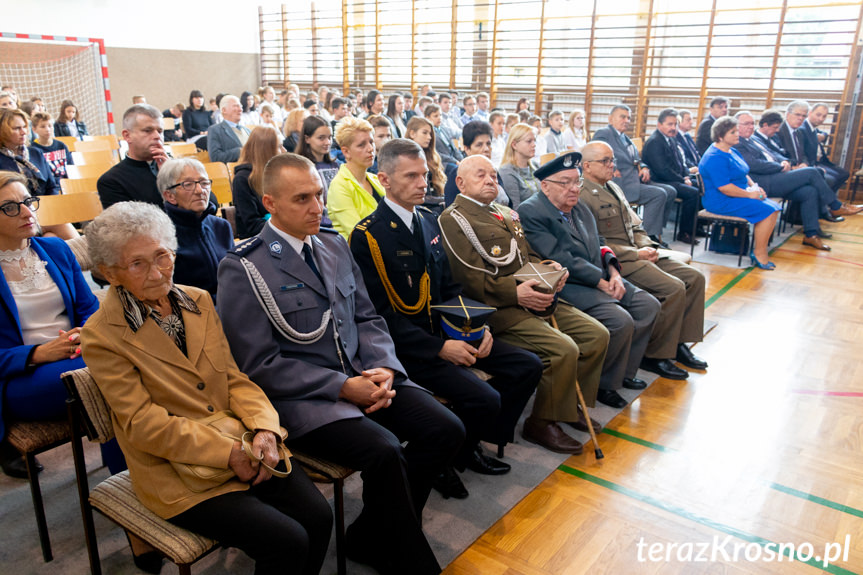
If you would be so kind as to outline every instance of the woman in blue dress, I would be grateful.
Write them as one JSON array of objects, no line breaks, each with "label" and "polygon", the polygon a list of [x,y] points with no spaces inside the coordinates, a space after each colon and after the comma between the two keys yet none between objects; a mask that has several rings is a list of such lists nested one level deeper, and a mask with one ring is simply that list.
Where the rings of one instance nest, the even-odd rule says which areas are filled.
[{"label": "woman in blue dress", "polygon": [[713,143],[703,156],[699,164],[699,169],[704,185],[703,205],[708,210],[716,214],[743,218],[754,224],[753,245],[750,255],[752,265],[765,270],[775,269],[775,264],[768,260],[767,244],[775,224],[780,207],[772,201],[766,199],[766,192],[748,177],[749,167],[733,146],[737,145],[739,140],[736,118],[726,116],[719,119],[712,125],[711,134]]}]

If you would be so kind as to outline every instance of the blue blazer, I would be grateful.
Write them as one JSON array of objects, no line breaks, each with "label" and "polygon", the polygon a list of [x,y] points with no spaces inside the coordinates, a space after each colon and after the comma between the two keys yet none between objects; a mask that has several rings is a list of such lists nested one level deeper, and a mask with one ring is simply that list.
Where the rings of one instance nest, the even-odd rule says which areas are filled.
[{"label": "blue blazer", "polygon": [[[47,271],[60,290],[72,327],[81,327],[85,322],[99,307],[98,301],[91,291],[73,254],[64,241],[57,238],[37,238],[31,238],[31,245],[39,257],[47,263]],[[17,306],[4,275],[0,273],[0,342],[0,380],[4,383],[19,376],[30,375],[34,369],[27,366],[27,361],[34,346],[24,344]],[[0,417],[0,438],[5,434]],[[0,409],[2,409],[2,393],[0,393]]]},{"label": "blue blazer", "polygon": [[[28,148],[29,154],[29,162],[39,169],[39,173],[35,175],[39,186],[39,190],[30,190],[32,195],[56,195],[60,193],[60,187],[46,161],[44,156],[41,151],[32,146]],[[12,158],[4,154],[0,154],[0,169],[17,173],[22,173],[18,163]]]}]

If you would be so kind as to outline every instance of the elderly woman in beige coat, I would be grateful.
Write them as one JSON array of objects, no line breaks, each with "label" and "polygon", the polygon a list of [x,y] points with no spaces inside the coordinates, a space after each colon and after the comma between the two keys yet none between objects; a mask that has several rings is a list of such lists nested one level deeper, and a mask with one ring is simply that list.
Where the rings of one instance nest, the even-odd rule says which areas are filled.
[{"label": "elderly woman in beige coat", "polygon": [[[173,224],[157,207],[130,201],[108,208],[87,229],[90,256],[112,285],[100,309],[88,320],[81,334],[83,357],[112,411],[115,433],[127,460],[133,484],[141,501],[156,514],[178,525],[240,549],[256,561],[255,573],[319,573],[329,541],[332,521],[329,505],[298,465],[286,477],[277,478],[246,452],[278,471],[290,470],[290,461],[280,462],[278,445],[283,441],[278,415],[261,389],[241,372],[234,361],[208,292],[172,283],[177,243]],[[225,436],[202,421],[228,409],[249,429],[250,447]],[[202,484],[189,475],[189,466],[204,466],[220,472],[215,480]]]}]

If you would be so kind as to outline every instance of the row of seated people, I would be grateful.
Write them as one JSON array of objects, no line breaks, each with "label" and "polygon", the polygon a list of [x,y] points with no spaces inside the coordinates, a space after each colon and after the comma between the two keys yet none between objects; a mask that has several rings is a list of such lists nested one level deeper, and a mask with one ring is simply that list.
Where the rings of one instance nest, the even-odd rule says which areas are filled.
[{"label": "row of seated people", "polygon": [[[682,333],[682,306],[703,312],[703,279],[690,293],[679,279],[668,298],[670,313],[661,314],[659,300],[621,279],[614,254],[601,248],[597,233],[581,238],[597,249],[565,264],[571,275],[558,285],[564,295],[555,312],[560,329],[546,341],[538,334],[533,342],[526,334],[543,330],[536,317],[522,309],[547,310],[555,296],[536,292],[531,281],[517,288],[514,278],[501,276],[500,294],[488,295],[497,306],[500,323],[490,320],[491,330],[501,329],[501,341],[525,348],[523,354],[507,353],[511,358],[522,358],[520,371],[513,366],[502,374],[487,364],[493,377],[487,386],[465,371],[461,378],[478,386],[470,394],[452,389],[456,418],[414,390],[404,376],[423,378],[422,370],[414,376],[408,365],[426,365],[430,357],[396,359],[397,351],[373,308],[390,297],[379,292],[369,301],[362,279],[381,271],[380,265],[358,269],[345,244],[335,233],[317,233],[323,211],[321,179],[312,163],[296,155],[278,155],[264,170],[262,200],[272,218],[257,237],[228,254],[218,269],[222,296],[232,303],[219,309],[240,368],[268,393],[292,439],[288,442],[364,470],[366,510],[349,532],[349,553],[358,560],[374,563],[383,572],[403,572],[406,564],[419,573],[439,570],[422,534],[417,518],[433,481],[450,496],[466,494],[451,465],[487,473],[506,472],[506,465],[479,452],[478,438],[501,438],[494,431],[511,434],[513,425],[540,375],[540,362],[528,353],[537,352],[548,363],[542,371],[537,403],[523,431],[526,438],[554,450],[577,453],[583,448],[556,424],[565,420],[586,428],[585,414],[579,413],[573,392],[577,369],[591,406],[596,398],[621,408],[625,403],[615,391],[624,385],[638,389],[646,385],[634,376],[639,364],[668,377],[682,379],[686,374],[663,357],[675,358],[692,367],[707,367],[680,341],[700,341],[701,325],[687,327],[694,335],[690,338]],[[200,345],[201,337],[187,336],[185,320],[212,306],[206,296],[191,289],[193,304],[171,285],[177,240],[168,217],[159,208],[121,202],[88,228],[93,260],[115,288],[93,320],[100,328],[82,334],[84,355],[114,410],[118,428],[130,430],[119,437],[143,500],[155,511],[193,529],[248,550],[255,559],[266,555],[237,534],[240,521],[218,526],[211,516],[232,508],[226,492],[239,488],[240,481],[206,494],[186,497],[182,505],[168,504],[159,497],[160,489],[178,489],[177,478],[167,463],[155,474],[140,467],[152,458],[188,457],[192,451],[211,463],[225,451],[183,448],[166,438],[157,451],[145,439],[150,431],[165,428],[164,412],[189,414],[177,426],[194,426],[208,402],[209,411],[226,401],[215,395],[225,388],[219,384],[200,394],[215,377],[223,382],[225,370],[201,374],[219,352],[210,351],[205,358],[186,347],[190,340]],[[380,180],[392,202],[384,201],[377,208],[409,211],[424,200],[427,167],[421,146],[405,140],[395,140],[382,149]],[[160,166],[156,186],[164,191],[163,200],[184,195],[181,203],[205,205],[207,183],[204,172],[175,161]],[[165,386],[168,350],[143,343],[158,334],[198,361],[186,393],[204,401],[190,409],[188,396],[165,396],[159,386]],[[480,156],[462,162],[456,181],[466,201],[485,203],[498,195],[496,172],[488,159]],[[430,358],[445,370],[454,370],[454,365],[470,365],[497,352],[489,330],[477,344],[445,344],[435,321],[428,322],[428,333],[441,341],[439,351]],[[441,235],[435,233],[433,212],[420,211],[416,222],[424,222],[409,235],[420,243],[424,261],[418,261],[419,250],[412,254],[411,274],[415,264],[453,265],[452,277],[460,279],[448,240],[444,244],[449,262],[444,262]],[[544,198],[562,201],[554,193],[579,194],[578,154],[566,156],[539,175],[543,191],[524,203],[528,206]],[[507,259],[524,261],[534,258],[520,225],[512,223],[512,211],[494,206],[483,215],[499,223],[511,234]],[[404,555],[386,558],[366,556],[366,533],[379,532],[382,525],[398,531]],[[3,199],[4,210],[32,223],[31,202],[26,188],[18,180]],[[124,132],[131,149],[158,149],[160,127],[140,130],[149,136]],[[401,472],[390,464],[378,469],[381,453],[399,452],[398,439],[411,439],[400,465],[407,468],[408,487]],[[262,420],[260,445],[272,465],[269,446],[278,441],[270,415],[259,405]],[[129,387],[146,388],[169,404],[160,407],[129,400]],[[115,179],[141,189],[135,178],[156,176],[150,164],[141,161],[138,172],[114,173]],[[125,326],[145,340],[132,347],[122,344],[120,334],[112,335],[109,325]],[[261,309],[255,290],[266,289],[281,294],[276,308]],[[572,235],[587,229],[588,215],[575,212],[570,204],[569,214],[576,217]],[[235,468],[240,479],[266,479],[266,472]],[[453,283],[443,284],[435,271],[435,285],[429,295],[458,289]],[[405,493],[407,499],[393,518],[393,493]],[[424,274],[417,270],[416,285],[408,273],[407,288],[421,289]],[[410,219],[389,219],[389,227],[400,232]],[[254,265],[261,280],[248,284],[249,261]],[[369,419],[377,421],[396,434],[389,440]],[[594,314],[592,319],[566,302],[580,302]],[[662,261],[652,247],[635,249],[635,253],[656,256],[655,261]],[[485,272],[497,274],[500,263],[494,255]],[[660,348],[659,358],[642,361],[643,353]],[[141,436],[122,422],[141,421]],[[307,373],[310,377],[286,381],[285,373]],[[538,236],[536,242],[552,255],[556,249]],[[405,269],[398,260],[386,273],[401,274]],[[467,398],[483,398],[480,412]],[[69,348],[71,354],[78,353],[74,333]],[[365,419],[360,408],[380,415]],[[25,249],[31,244],[18,238],[18,249]],[[327,548],[318,536],[313,549]],[[288,515],[297,510],[273,504]],[[133,127],[140,119],[137,108],[132,115]],[[314,565],[320,555],[309,550]],[[430,316],[432,299],[424,301]],[[463,282],[466,295],[471,295],[467,281]],[[362,457],[358,446],[370,448]],[[605,157],[598,165],[613,165]],[[265,492],[258,497],[269,502]],[[214,505],[204,505],[212,497]]]}]

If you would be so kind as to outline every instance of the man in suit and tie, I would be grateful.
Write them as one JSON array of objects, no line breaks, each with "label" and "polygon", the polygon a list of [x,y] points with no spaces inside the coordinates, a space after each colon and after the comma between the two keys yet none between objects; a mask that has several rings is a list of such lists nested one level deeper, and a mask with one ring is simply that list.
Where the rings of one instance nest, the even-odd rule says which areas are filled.
[{"label": "man in suit and tie", "polygon": [[703,155],[712,143],[711,130],[713,123],[718,119],[728,114],[728,108],[731,102],[729,98],[723,96],[719,96],[712,99],[709,106],[709,114],[698,126],[695,143],[699,154]]},{"label": "man in suit and tie", "polygon": [[707,369],[707,363],[693,354],[686,342],[702,342],[705,292],[705,278],[698,270],[671,257],[669,252],[657,250],[657,246],[632,216],[632,211],[621,190],[611,180],[613,167],[609,160],[614,156],[612,151],[604,142],[591,142],[582,149],[582,164],[584,183],[579,201],[589,208],[596,220],[598,231],[616,255],[624,278],[657,298],[662,306],[654,328],[654,333],[666,333],[664,338],[652,338],[645,353],[647,363],[655,362],[652,358],[671,358],[692,369]]},{"label": "man in suit and tie", "polygon": [[[462,295],[462,289],[453,279],[441,239],[436,214],[422,206],[427,186],[426,177],[428,168],[422,148],[410,139],[396,139],[385,144],[378,154],[378,177],[387,194],[373,213],[356,225],[350,237],[350,249],[362,273],[372,303],[386,321],[395,344],[397,354],[411,380],[451,402],[454,411],[465,425],[466,438],[452,465],[462,473],[467,469],[486,475],[504,474],[510,470],[510,465],[484,454],[479,443],[481,439],[500,446],[512,441],[514,428],[528,400],[535,390],[543,369],[542,362],[536,355],[493,337],[489,328],[466,339],[448,338],[442,327],[440,306]],[[434,484],[444,496],[467,497],[467,491],[451,467]],[[486,383],[467,368],[473,366],[492,376]],[[470,324],[471,328],[482,328],[484,319]]]},{"label": "man in suit and tie", "polygon": [[242,113],[242,106],[238,98],[232,95],[224,95],[221,101],[220,106],[223,121],[210,127],[208,133],[208,150],[211,161],[228,163],[235,162],[239,159],[240,151],[247,141],[249,134],[248,128],[239,124]]},{"label": "man in suit and tie", "polygon": [[680,225],[677,240],[688,244],[699,243],[692,235],[692,225],[699,207],[699,191],[690,178],[690,170],[686,167],[685,153],[679,145],[677,140],[678,112],[672,108],[666,108],[659,113],[656,129],[644,144],[643,153],[644,161],[649,167],[654,181],[673,186],[682,202],[680,217]]},{"label": "man in suit and tie", "polygon": [[692,128],[693,122],[693,117],[691,111],[683,109],[678,111],[679,118],[677,138],[679,144],[684,151],[687,168],[691,174],[697,173],[697,167],[700,160],[701,156],[692,137],[689,133]]},{"label": "man in suit and tie", "polygon": [[[467,158],[459,166],[457,181],[460,193],[439,218],[442,239],[454,280],[460,283],[465,295],[498,309],[488,320],[496,339],[537,354],[545,366],[537,391],[532,412],[525,422],[522,432],[524,438],[555,452],[578,454],[584,450],[582,444],[564,432],[557,422],[566,422],[581,430],[587,430],[585,415],[579,409],[576,386],[578,380],[588,407],[594,405],[609,338],[608,332],[600,323],[562,300],[554,307],[557,291],[563,288],[563,278],[551,289],[535,289],[540,283],[535,278],[518,283],[514,274],[527,264],[541,262],[527,243],[517,212],[492,202],[498,194],[497,173],[488,157],[478,154]],[[543,317],[551,313],[558,325],[555,329]],[[560,265],[554,262],[553,267],[560,271]]]},{"label": "man in suit and tie", "polygon": [[822,242],[822,238],[826,239],[832,237],[829,233],[822,231],[819,222],[819,214],[835,196],[818,170],[808,167],[792,170],[789,162],[783,157],[754,137],[755,129],[755,120],[751,112],[741,111],[734,115],[738,122],[739,143],[734,147],[741,155],[749,167],[749,176],[767,192],[768,197],[781,197],[799,203],[804,232],[803,244],[821,250],[830,251],[830,247]]},{"label": "man in suit and tie", "polygon": [[[647,383],[635,376],[640,365],[670,379],[686,380],[687,374],[671,361],[672,356],[642,361],[648,348],[657,349],[656,342],[671,338],[667,330],[654,328],[661,306],[656,298],[623,278],[617,257],[597,230],[596,222],[590,211],[579,199],[583,183],[579,167],[581,156],[578,152],[568,152],[542,166],[534,174],[541,182],[541,193],[534,194],[518,208],[528,241],[540,256],[557,261],[570,272],[561,294],[563,299],[602,323],[610,332],[610,341],[600,385],[599,400],[615,408],[627,404],[616,391],[622,386],[632,389],[644,389]],[[606,162],[611,169],[613,165],[609,157]]]},{"label": "man in suit and tie", "polygon": [[224,303],[219,311],[233,354],[240,368],[267,393],[289,433],[289,446],[362,471],[364,508],[357,520],[347,529],[347,557],[373,566],[381,573],[440,573],[440,568],[421,529],[421,514],[435,477],[448,464],[464,439],[464,428],[458,418],[440,404],[428,392],[408,380],[383,319],[374,310],[348,246],[341,235],[319,227],[323,211],[321,180],[312,162],[295,154],[280,154],[269,161],[263,175],[263,204],[272,216],[259,235],[233,249],[220,264],[218,278]]},{"label": "man in suit and tie", "polygon": [[615,181],[624,192],[628,201],[632,203],[637,203],[643,206],[643,226],[652,239],[661,245],[665,245],[660,235],[677,195],[676,190],[670,185],[651,182],[651,173],[646,164],[642,163],[639,153],[632,141],[625,133],[631,122],[630,108],[624,104],[614,105],[609,115],[609,125],[596,131],[592,139],[607,142],[614,151],[616,169],[614,173]]},{"label": "man in suit and tie", "polygon": [[841,189],[850,177],[850,173],[844,167],[834,164],[829,158],[824,147],[824,142],[827,137],[826,133],[817,128],[825,122],[829,109],[826,103],[817,103],[811,107],[807,118],[798,130],[801,138],[805,155],[809,164],[825,171],[827,177],[835,180],[834,186],[836,190]]},{"label": "man in suit and tie", "polygon": [[809,167],[814,167],[822,174],[827,184],[835,194],[828,206],[830,215],[837,218],[856,214],[863,210],[863,206],[853,206],[840,202],[835,195],[838,190],[837,180],[822,167],[818,167],[811,163],[806,155],[803,143],[803,136],[801,128],[808,117],[809,111],[809,103],[800,99],[787,104],[785,119],[773,137],[784,150],[793,170]]}]

